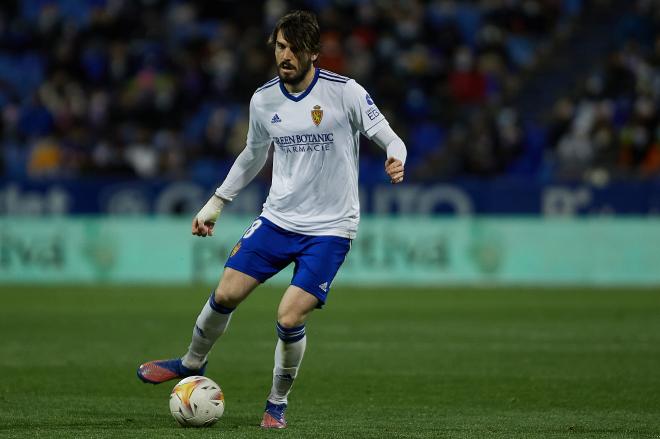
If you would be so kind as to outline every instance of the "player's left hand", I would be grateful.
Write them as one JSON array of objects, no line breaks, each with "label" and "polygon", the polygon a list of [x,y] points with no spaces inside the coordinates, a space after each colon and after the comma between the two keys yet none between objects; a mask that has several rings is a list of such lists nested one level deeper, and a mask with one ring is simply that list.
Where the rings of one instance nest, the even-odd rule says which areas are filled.
[{"label": "player's left hand", "polygon": [[404,176],[404,166],[401,160],[399,160],[393,157],[391,157],[386,160],[385,165],[385,172],[389,175],[392,184],[402,183]]}]

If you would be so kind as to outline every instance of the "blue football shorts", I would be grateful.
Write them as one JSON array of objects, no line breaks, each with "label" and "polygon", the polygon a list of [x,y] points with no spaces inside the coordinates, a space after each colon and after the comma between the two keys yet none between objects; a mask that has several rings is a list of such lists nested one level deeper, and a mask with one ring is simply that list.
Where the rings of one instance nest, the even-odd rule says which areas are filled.
[{"label": "blue football shorts", "polygon": [[286,267],[291,263],[295,264],[291,284],[299,287],[316,297],[319,301],[318,308],[322,307],[325,302],[332,283],[351,246],[351,239],[334,236],[317,236],[305,235],[285,230],[263,217],[258,217],[246,231],[229,255],[225,266],[236,270],[253,277],[262,283]]}]

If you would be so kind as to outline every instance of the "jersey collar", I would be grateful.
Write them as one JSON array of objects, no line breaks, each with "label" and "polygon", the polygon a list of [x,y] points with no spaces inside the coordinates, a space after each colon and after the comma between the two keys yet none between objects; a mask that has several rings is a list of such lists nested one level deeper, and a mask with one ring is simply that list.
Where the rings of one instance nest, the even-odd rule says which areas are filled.
[{"label": "jersey collar", "polygon": [[315,85],[318,80],[319,74],[319,68],[315,68],[315,73],[313,79],[310,84],[304,92],[297,96],[291,95],[287,90],[282,81],[280,79],[280,88],[285,97],[293,101],[297,102],[301,100],[309,94]]}]

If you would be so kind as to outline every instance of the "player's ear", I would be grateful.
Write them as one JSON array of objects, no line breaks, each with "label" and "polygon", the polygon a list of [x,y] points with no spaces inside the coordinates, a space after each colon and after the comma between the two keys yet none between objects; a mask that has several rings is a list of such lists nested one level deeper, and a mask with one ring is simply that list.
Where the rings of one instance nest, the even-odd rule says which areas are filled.
[{"label": "player's ear", "polygon": [[316,62],[318,58],[318,54],[312,54],[311,58],[312,62]]}]

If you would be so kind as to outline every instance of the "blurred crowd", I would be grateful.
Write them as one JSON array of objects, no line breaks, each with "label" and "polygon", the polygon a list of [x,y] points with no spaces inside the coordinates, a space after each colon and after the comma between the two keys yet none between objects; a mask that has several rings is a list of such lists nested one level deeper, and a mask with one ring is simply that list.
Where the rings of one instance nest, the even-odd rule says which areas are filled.
[{"label": "blurred crowd", "polygon": [[[224,0],[5,0],[0,11],[0,108],[2,119],[2,167],[6,178],[34,178],[99,176],[188,178],[218,181],[243,147],[247,129],[247,105],[254,90],[275,75],[272,52],[266,45],[267,36],[279,17],[294,7],[317,12],[323,33],[320,66],[354,78],[365,87],[409,147],[408,175],[422,181],[470,176],[495,176],[515,172],[531,149],[545,148],[540,153],[556,175],[570,178],[614,173],[651,175],[660,169],[658,113],[660,44],[657,2],[640,0],[637,11],[624,26],[624,43],[578,93],[560,99],[543,135],[527,130],[509,98],[516,92],[525,73],[534,68],[553,40],[584,10],[583,0],[470,0],[400,1],[325,0],[244,2]],[[361,178],[381,182],[383,153],[366,141],[361,155]]]},{"label": "blurred crowd", "polygon": [[658,110],[660,102],[660,2],[652,0],[637,1],[634,10],[622,18],[615,32],[620,45],[612,51],[602,65],[596,68],[573,95],[561,97],[555,105],[549,130],[549,144],[553,150],[552,160],[558,177],[587,180],[602,185],[611,179],[660,177],[660,114]]}]

